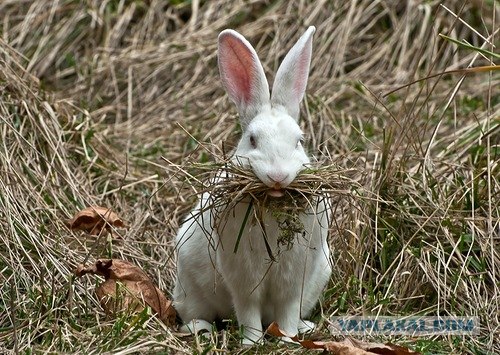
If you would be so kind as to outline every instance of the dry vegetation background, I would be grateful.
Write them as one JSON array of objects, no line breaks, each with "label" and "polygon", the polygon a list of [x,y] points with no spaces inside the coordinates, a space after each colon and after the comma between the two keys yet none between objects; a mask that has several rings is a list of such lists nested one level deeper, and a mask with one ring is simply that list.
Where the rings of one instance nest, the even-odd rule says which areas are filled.
[{"label": "dry vegetation background", "polygon": [[[214,143],[213,149],[234,145],[238,134],[235,111],[222,90],[216,66],[216,38],[223,28],[236,28],[254,44],[271,82],[280,60],[308,25],[316,25],[311,75],[301,117],[310,151],[318,156],[328,156],[345,167],[355,169],[361,186],[348,204],[340,204],[330,238],[335,272],[316,314],[321,337],[329,338],[325,319],[332,315],[365,314],[478,315],[482,326],[480,336],[391,339],[427,353],[500,353],[499,303],[500,173],[499,72],[470,75],[446,74],[384,96],[388,92],[415,79],[446,70],[493,64],[492,59],[439,38],[439,32],[498,53],[500,6],[492,1],[427,1],[293,1],[33,0],[0,1],[0,320],[0,351],[43,352],[126,353],[136,351],[200,351],[221,348],[238,350],[236,329],[211,343],[178,337],[145,313],[106,320],[93,293],[93,278],[74,279],[72,272],[77,264],[111,256],[129,260],[144,268],[161,289],[170,292],[175,274],[174,237],[181,217],[194,205],[193,188],[160,157],[177,164],[210,161],[212,156],[198,142]],[[118,240],[97,239],[70,231],[63,221],[88,205],[111,206],[130,226]],[[263,353],[284,351],[273,343],[261,349]]]}]

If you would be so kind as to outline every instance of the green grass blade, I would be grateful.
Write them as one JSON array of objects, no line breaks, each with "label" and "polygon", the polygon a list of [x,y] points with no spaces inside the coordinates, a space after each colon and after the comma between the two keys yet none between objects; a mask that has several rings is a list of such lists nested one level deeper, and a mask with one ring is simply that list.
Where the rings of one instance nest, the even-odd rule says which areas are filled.
[{"label": "green grass blade", "polygon": [[244,217],[244,219],[241,225],[233,252],[236,253],[239,246],[240,241],[245,227],[247,223],[250,213],[253,207],[253,200],[251,200],[248,207]]},{"label": "green grass blade", "polygon": [[460,41],[442,34],[439,34],[440,37],[453,43],[457,44],[458,46],[478,52],[488,56],[491,56],[495,58],[500,59],[500,54],[495,53],[475,46],[469,44],[464,41]]}]

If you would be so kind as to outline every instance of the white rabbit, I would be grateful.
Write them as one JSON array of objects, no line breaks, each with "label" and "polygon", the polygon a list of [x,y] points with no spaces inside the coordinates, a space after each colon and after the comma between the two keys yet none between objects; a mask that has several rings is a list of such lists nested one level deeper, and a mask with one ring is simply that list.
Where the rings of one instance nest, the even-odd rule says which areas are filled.
[{"label": "white rabbit", "polygon": [[[327,197],[309,202],[299,217],[304,227],[304,233],[297,233],[291,248],[278,247],[279,225],[269,211],[262,216],[268,242],[277,258],[276,262],[270,262],[261,226],[255,223],[243,223],[249,204],[248,200],[239,201],[232,210],[223,212],[223,218],[219,209],[205,209],[212,201],[210,193],[205,193],[198,204],[185,221],[177,235],[177,278],[174,291],[174,305],[183,321],[192,328],[202,328],[216,319],[226,319],[235,311],[239,325],[243,327],[243,344],[251,344],[262,341],[263,326],[276,321],[285,332],[294,335],[305,328],[311,327],[311,322],[301,320],[310,314],[331,274],[327,236],[331,214]],[[311,25],[289,52],[278,69],[271,96],[263,68],[254,49],[243,36],[232,30],[225,30],[219,34],[218,61],[222,82],[230,98],[237,105],[243,134],[232,158],[235,163],[251,168],[257,177],[269,187],[269,198],[280,198],[287,187],[310,161],[301,144],[302,132],[297,122],[299,117],[299,105],[303,98],[307,82],[312,50],[312,38],[316,28]],[[233,251],[239,235],[240,239],[238,250]]]}]

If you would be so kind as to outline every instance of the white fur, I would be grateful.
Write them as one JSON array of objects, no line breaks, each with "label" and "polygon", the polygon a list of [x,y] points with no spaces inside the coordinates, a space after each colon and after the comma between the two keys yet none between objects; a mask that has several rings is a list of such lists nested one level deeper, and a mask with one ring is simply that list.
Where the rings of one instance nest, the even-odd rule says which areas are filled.
[{"label": "white fur", "polygon": [[[251,216],[244,228],[238,248],[234,253],[235,244],[249,206],[249,200],[239,201],[232,210],[220,208],[208,210],[204,208],[214,202],[207,192],[185,221],[177,235],[178,271],[174,292],[174,304],[185,324],[206,324],[198,320],[211,322],[217,318],[228,318],[235,311],[239,325],[243,327],[244,345],[261,342],[263,325],[276,321],[286,333],[294,335],[300,330],[312,329],[315,325],[301,320],[310,314],[331,274],[327,236],[331,215],[329,201],[326,197],[312,202],[299,217],[304,226],[305,235],[296,235],[291,249],[278,245],[279,228],[276,219],[267,211],[262,217],[268,242],[277,260],[271,263],[265,244],[262,228]],[[234,162],[251,168],[259,179],[271,188],[286,188],[309,161],[300,142],[302,133],[297,123],[299,105],[306,87],[311,55],[313,27],[309,27],[287,55],[278,71],[271,98],[262,66],[252,46],[237,31],[225,30],[219,35],[219,66],[223,84],[230,98],[238,108],[243,134],[232,158]]]}]

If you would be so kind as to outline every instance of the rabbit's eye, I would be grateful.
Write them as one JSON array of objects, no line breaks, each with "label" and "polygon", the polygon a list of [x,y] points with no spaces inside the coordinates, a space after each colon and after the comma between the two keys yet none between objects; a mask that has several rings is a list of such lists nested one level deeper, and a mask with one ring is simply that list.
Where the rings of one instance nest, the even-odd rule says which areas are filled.
[{"label": "rabbit's eye", "polygon": [[303,137],[302,139],[301,137],[297,142],[296,146],[297,148],[303,145],[304,141]]},{"label": "rabbit's eye", "polygon": [[254,136],[252,134],[250,137],[250,143],[253,148],[256,148],[257,146],[256,140]]}]

